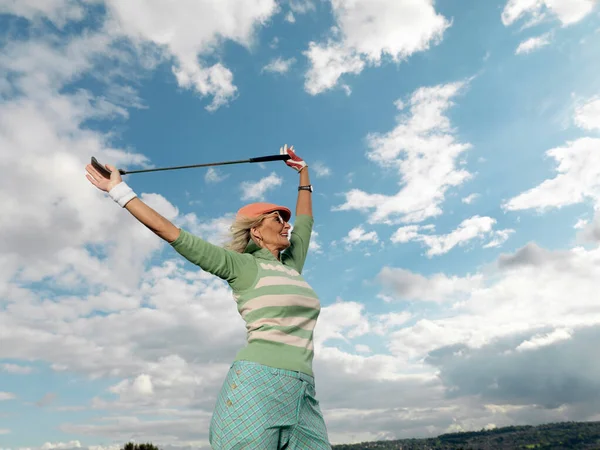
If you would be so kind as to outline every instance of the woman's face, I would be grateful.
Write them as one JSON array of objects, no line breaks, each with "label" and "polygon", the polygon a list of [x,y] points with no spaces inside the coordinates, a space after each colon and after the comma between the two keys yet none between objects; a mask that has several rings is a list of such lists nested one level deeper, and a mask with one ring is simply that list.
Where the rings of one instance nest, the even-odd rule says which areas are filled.
[{"label": "woman's face", "polygon": [[270,250],[277,250],[281,251],[289,247],[289,231],[291,226],[281,218],[282,217],[278,213],[264,219],[259,226],[252,230],[252,232],[260,246],[267,248]]}]

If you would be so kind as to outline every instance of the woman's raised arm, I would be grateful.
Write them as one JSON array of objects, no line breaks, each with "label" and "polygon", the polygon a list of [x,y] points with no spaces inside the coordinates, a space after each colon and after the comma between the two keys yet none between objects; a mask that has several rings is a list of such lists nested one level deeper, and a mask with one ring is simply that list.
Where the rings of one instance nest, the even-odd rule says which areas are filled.
[{"label": "woman's raised arm", "polygon": [[304,160],[295,153],[293,146],[289,147],[285,144],[280,150],[280,154],[286,154],[290,156],[289,160],[285,161],[286,165],[296,170],[300,174],[299,187],[296,208],[296,216],[303,215],[308,215],[312,217],[312,187],[310,184],[310,179],[308,170],[308,166]]},{"label": "woman's raised arm", "polygon": [[[313,216],[312,207],[312,192],[308,190],[299,190],[298,193],[296,208],[296,216],[302,215],[306,215]],[[299,186],[310,186],[309,169],[306,165],[300,172]]]},{"label": "woman's raised arm", "polygon": [[252,284],[258,270],[251,257],[219,247],[180,229],[138,198],[131,188],[124,182],[118,170],[113,166],[105,165],[111,172],[110,178],[106,178],[89,163],[86,167],[87,172],[86,176],[91,183],[99,189],[106,192],[122,207],[126,209],[140,222],[171,245],[176,251],[189,261],[207,272],[227,281],[235,288],[243,289]]},{"label": "woman's raised arm", "polygon": [[169,243],[171,243],[179,237],[180,229],[138,198],[131,188],[124,183],[118,170],[114,166],[105,165],[111,172],[110,178],[106,178],[101,174],[89,163],[86,167],[87,172],[86,176],[91,183],[99,189],[108,193],[121,206],[125,208],[138,220],[157,235]]},{"label": "woman's raised arm", "polygon": [[138,198],[134,198],[126,204],[125,208],[144,225],[160,237],[169,243],[173,242],[180,236],[180,229]]}]

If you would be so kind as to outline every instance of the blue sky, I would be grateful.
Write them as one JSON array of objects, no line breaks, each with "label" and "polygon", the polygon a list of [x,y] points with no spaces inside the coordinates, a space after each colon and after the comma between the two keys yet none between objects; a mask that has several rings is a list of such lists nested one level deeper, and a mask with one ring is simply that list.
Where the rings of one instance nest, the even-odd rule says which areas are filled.
[{"label": "blue sky", "polygon": [[[594,0],[459,2],[338,0],[127,2],[104,0],[0,1],[1,46],[0,164],[3,168],[0,275],[0,449],[115,449],[126,440],[152,441],[165,447],[207,448],[208,425],[216,393],[237,350],[244,344],[244,328],[226,285],[189,264],[86,181],[83,168],[91,156],[129,169],[242,159],[276,153],[286,142],[311,166],[316,232],[304,275],[321,297],[322,311],[315,334],[317,391],[333,443],[438,435],[450,431],[567,420],[600,420],[599,367],[591,346],[600,331],[596,281],[600,275],[600,58],[600,12]],[[246,203],[262,200],[294,206],[298,176],[281,162],[127,176],[127,182],[143,199],[176,224],[215,243],[221,243],[236,210]]]}]

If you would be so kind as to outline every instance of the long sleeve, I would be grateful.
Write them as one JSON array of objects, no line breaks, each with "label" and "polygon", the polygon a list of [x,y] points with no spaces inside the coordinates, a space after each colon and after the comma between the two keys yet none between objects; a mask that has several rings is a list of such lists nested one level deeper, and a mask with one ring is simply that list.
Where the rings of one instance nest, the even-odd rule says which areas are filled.
[{"label": "long sleeve", "polygon": [[294,225],[290,238],[290,247],[283,252],[282,257],[282,263],[286,265],[291,265],[301,274],[306,259],[309,247],[314,221],[313,217],[309,215],[303,214],[297,216]]},{"label": "long sleeve", "polygon": [[249,286],[253,283],[257,273],[257,268],[253,257],[248,254],[241,254],[210,243],[182,229],[179,236],[171,245],[178,253],[192,263],[198,266],[205,271],[225,280],[235,289],[242,289]]}]

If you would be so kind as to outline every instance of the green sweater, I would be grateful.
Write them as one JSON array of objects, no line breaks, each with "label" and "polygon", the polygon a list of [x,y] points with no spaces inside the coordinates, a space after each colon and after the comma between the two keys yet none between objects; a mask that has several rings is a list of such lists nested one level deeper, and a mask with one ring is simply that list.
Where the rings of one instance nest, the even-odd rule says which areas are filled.
[{"label": "green sweater", "polygon": [[290,237],[290,247],[283,252],[279,262],[268,249],[262,249],[251,241],[243,253],[234,252],[212,244],[182,229],[178,238],[171,244],[176,251],[192,263],[228,282],[233,292],[238,311],[246,323],[247,333],[247,345],[239,351],[235,359],[255,362],[277,368],[298,371],[313,376],[312,363],[314,354],[313,341],[313,332],[320,310],[320,303],[317,295],[301,275],[308,250],[314,219],[308,215],[298,215]]}]

